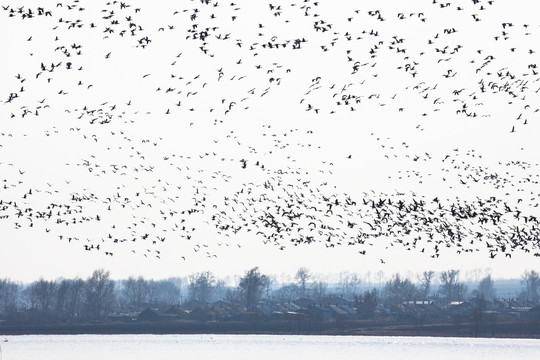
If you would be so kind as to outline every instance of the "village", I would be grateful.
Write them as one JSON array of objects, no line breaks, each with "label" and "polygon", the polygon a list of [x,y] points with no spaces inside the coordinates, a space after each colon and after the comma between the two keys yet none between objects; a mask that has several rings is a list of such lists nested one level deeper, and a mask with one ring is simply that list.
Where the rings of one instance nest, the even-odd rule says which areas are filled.
[{"label": "village", "polygon": [[154,324],[177,324],[179,330],[187,331],[187,326],[192,323],[205,324],[208,330],[226,330],[229,324],[232,332],[257,331],[264,333],[273,331],[288,333],[386,334],[390,333],[415,335],[432,332],[445,333],[450,336],[492,336],[503,335],[516,336],[523,335],[540,337],[540,303],[536,302],[498,299],[493,301],[477,298],[466,301],[456,301],[444,306],[434,300],[406,301],[400,304],[389,306],[382,304],[367,304],[338,297],[328,298],[325,303],[320,303],[310,298],[303,297],[287,303],[275,302],[269,299],[260,299],[255,311],[249,312],[241,306],[222,300],[211,303],[197,300],[192,300],[178,306],[171,306],[167,308],[148,308],[139,313],[117,313],[108,315],[108,319],[113,322],[137,323],[149,325]]},{"label": "village", "polygon": [[[210,272],[193,273],[185,282],[185,287],[178,286],[179,279],[156,281],[133,277],[122,281],[112,281],[108,272],[97,269],[89,279],[65,279],[61,281],[39,280],[13,293],[14,284],[3,280],[0,286],[0,333],[227,333],[342,334],[507,337],[540,337],[540,298],[538,292],[538,273],[531,271],[523,275],[520,292],[512,296],[496,296],[495,281],[488,275],[478,282],[475,289],[469,291],[467,285],[459,280],[459,271],[451,270],[439,273],[439,280],[431,270],[418,276],[419,284],[395,274],[381,286],[363,290],[356,274],[347,274],[339,285],[308,281],[311,275],[306,267],[299,269],[294,283],[272,287],[270,277],[253,268],[245,273],[237,286],[227,286]],[[439,281],[437,290],[434,281]]]}]

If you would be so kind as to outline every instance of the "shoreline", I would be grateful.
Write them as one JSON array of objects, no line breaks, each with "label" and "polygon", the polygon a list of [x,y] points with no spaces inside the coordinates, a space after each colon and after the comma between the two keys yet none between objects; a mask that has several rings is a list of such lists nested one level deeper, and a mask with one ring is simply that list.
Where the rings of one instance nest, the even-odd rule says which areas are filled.
[{"label": "shoreline", "polygon": [[180,322],[147,322],[123,323],[50,324],[4,325],[0,326],[0,336],[13,335],[78,335],[87,334],[102,335],[147,334],[163,335],[172,334],[209,334],[254,335],[262,334],[273,335],[329,335],[352,336],[401,336],[492,338],[527,339],[540,339],[540,330],[537,325],[524,322],[508,322],[478,325],[470,322],[457,324],[447,323],[434,323],[418,325],[398,323],[387,324],[373,323],[365,324],[332,322],[313,324],[302,324],[286,322],[252,323],[244,321],[207,322],[178,321]]}]

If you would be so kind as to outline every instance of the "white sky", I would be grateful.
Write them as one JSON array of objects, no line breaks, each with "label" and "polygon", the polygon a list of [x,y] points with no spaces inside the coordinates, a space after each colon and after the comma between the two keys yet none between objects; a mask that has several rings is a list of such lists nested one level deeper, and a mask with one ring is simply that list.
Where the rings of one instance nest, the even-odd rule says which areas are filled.
[{"label": "white sky", "polygon": [[[539,78],[528,65],[539,62],[535,49],[540,31],[533,1],[480,3],[458,0],[445,9],[430,1],[339,1],[298,2],[272,1],[273,11],[267,3],[246,0],[205,5],[198,1],[125,2],[132,7],[120,10],[120,3],[85,1],[58,6],[38,1],[27,1],[22,12],[44,6],[53,16],[9,17],[9,9],[0,11],[4,53],[0,75],[0,115],[2,120],[0,142],[0,198],[3,202],[16,201],[19,208],[33,208],[33,220],[17,216],[12,206],[2,212],[10,217],[0,220],[0,276],[23,281],[60,277],[87,276],[98,267],[108,268],[116,279],[138,274],[151,278],[183,276],[196,271],[210,270],[223,277],[241,273],[256,265],[265,273],[292,274],[302,265],[318,273],[337,273],[341,271],[402,273],[432,270],[491,268],[495,277],[518,277],[525,269],[538,268],[537,246],[528,253],[516,249],[509,258],[500,253],[493,260],[482,243],[478,252],[456,255],[456,246],[442,247],[439,258],[430,258],[427,243],[411,252],[385,238],[373,239],[367,247],[341,245],[327,249],[323,242],[294,246],[284,239],[279,246],[265,243],[253,224],[237,232],[216,232],[216,213],[236,225],[254,220],[265,208],[230,203],[236,192],[247,202],[249,186],[254,194],[284,203],[286,188],[308,196],[319,187],[324,194],[348,194],[360,205],[362,198],[403,194],[404,198],[440,199],[446,204],[494,197],[537,217],[539,164]],[[54,204],[67,204],[82,211],[62,219],[92,220],[70,225],[35,218],[35,213]],[[194,23],[199,31],[209,28],[206,41],[186,39]],[[338,106],[341,95],[358,95],[361,102]],[[205,204],[204,213],[180,214],[193,207],[194,200]],[[477,117],[458,115],[464,100]],[[264,43],[284,43],[291,40],[285,49],[263,48]],[[504,91],[493,93],[491,84],[519,93],[515,98]],[[471,180],[496,173],[501,182]],[[293,39],[305,39],[300,50],[291,50]],[[144,49],[135,45],[146,36],[152,41]],[[321,217],[321,223],[337,224],[338,219]],[[101,250],[84,251],[84,245],[99,245]],[[274,192],[264,188],[266,180],[277,186]],[[378,9],[384,21],[367,13]],[[3,7],[17,8],[18,4],[2,1]],[[328,31],[315,31],[314,26],[331,26]],[[19,97],[8,103],[9,93],[19,93]],[[479,80],[489,89],[481,92]],[[109,114],[111,122],[99,124]],[[197,7],[195,22],[189,18]],[[51,64],[62,64],[50,72]],[[74,195],[87,200],[72,201]]]}]

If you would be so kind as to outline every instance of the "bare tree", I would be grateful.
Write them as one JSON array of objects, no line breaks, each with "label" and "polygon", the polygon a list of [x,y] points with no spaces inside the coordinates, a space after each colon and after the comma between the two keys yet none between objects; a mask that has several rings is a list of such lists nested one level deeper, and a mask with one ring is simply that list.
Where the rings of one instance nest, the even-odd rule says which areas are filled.
[{"label": "bare tree", "polygon": [[474,268],[476,269],[471,270],[466,273],[465,278],[470,279],[471,279],[475,282],[479,282],[480,281],[482,276],[483,270],[479,268]]},{"label": "bare tree", "polygon": [[301,292],[300,288],[296,285],[295,284],[291,284],[289,285],[285,285],[278,289],[275,294],[280,301],[286,303],[291,302],[297,298]]},{"label": "bare tree", "polygon": [[304,297],[306,296],[306,286],[307,282],[311,277],[311,275],[309,271],[306,267],[303,267],[299,268],[295,276],[295,278],[297,281],[300,287],[301,292],[301,296]]},{"label": "bare tree", "polygon": [[449,270],[441,273],[440,278],[441,283],[440,287],[439,292],[443,297],[447,304],[453,301],[460,301],[464,299],[467,288],[464,283],[459,282],[459,270]]},{"label": "bare tree", "polygon": [[28,298],[32,305],[32,306],[43,312],[48,312],[51,308],[57,286],[56,281],[47,281],[42,278],[37,281],[33,283],[29,286],[27,290],[27,294]]},{"label": "bare tree", "polygon": [[99,318],[108,312],[114,300],[114,291],[115,285],[114,281],[110,279],[110,272],[103,269],[99,269],[94,271],[91,277],[87,279],[85,287],[85,305],[88,311],[88,315],[93,318]]},{"label": "bare tree", "polygon": [[540,275],[534,270],[529,271],[525,271],[522,277],[522,281],[525,286],[526,295],[526,299],[532,302],[536,303],[539,301]]},{"label": "bare tree", "polygon": [[395,305],[404,302],[402,301],[414,300],[417,294],[417,290],[415,285],[408,279],[402,279],[398,273],[396,273],[391,280],[387,281],[383,291],[384,297],[387,303]]},{"label": "bare tree", "polygon": [[20,291],[21,287],[18,283],[13,282],[9,279],[5,278],[0,280],[0,309],[4,314],[6,318],[9,318],[15,314],[16,309]]},{"label": "bare tree", "polygon": [[244,295],[246,309],[249,311],[254,311],[263,290],[267,282],[269,281],[267,276],[260,273],[258,267],[255,267],[246,272],[244,276],[240,280],[239,285]]},{"label": "bare tree", "polygon": [[242,305],[243,302],[244,304],[244,300],[245,298],[242,289],[238,287],[229,287],[226,291],[225,300],[230,303],[233,304],[238,305]]},{"label": "bare tree", "polygon": [[85,287],[85,281],[78,277],[69,281],[69,285],[67,297],[67,310],[68,318],[74,319],[80,316],[82,300],[83,298],[83,291]]},{"label": "bare tree", "polygon": [[211,299],[213,288],[216,281],[213,273],[209,271],[204,272],[196,273],[189,275],[189,282],[188,286],[191,300],[210,301]]},{"label": "bare tree", "polygon": [[67,298],[69,287],[69,280],[65,279],[62,279],[57,285],[57,287],[55,297],[55,311],[59,314],[66,314],[67,312]]},{"label": "bare tree", "polygon": [[217,297],[217,300],[222,300],[225,298],[226,294],[227,288],[226,284],[224,280],[218,280],[215,285],[214,287],[214,291]]},{"label": "bare tree", "polygon": [[326,296],[327,290],[327,283],[324,282],[319,280],[320,281],[315,282],[312,287],[313,296],[316,300],[320,301]]},{"label": "bare tree", "polygon": [[148,297],[147,301],[149,304],[153,304],[155,301],[155,297],[156,293],[157,285],[156,281],[152,279],[148,280],[147,279],[148,291]]},{"label": "bare tree", "polygon": [[376,308],[379,303],[379,292],[375,288],[370,291],[366,291],[361,295],[356,297],[355,301],[355,305],[359,314],[363,318],[372,318],[375,314]]},{"label": "bare tree", "polygon": [[143,310],[143,306],[148,302],[149,286],[146,280],[141,276],[138,279],[132,276],[127,279],[124,283],[122,294],[125,298],[129,306],[135,311],[139,311]]},{"label": "bare tree", "polygon": [[365,280],[365,283],[369,284],[371,287],[372,283],[372,275],[371,271],[367,271],[364,276]]},{"label": "bare tree", "polygon": [[435,271],[424,271],[421,275],[417,276],[420,283],[420,287],[419,291],[423,299],[428,299],[429,293],[430,295],[432,281],[435,275]]},{"label": "bare tree", "polygon": [[166,305],[178,304],[180,301],[180,287],[176,285],[173,281],[169,279],[170,280],[162,280],[155,282],[154,300],[159,304]]},{"label": "bare tree", "polygon": [[380,270],[375,274],[375,277],[379,286],[382,286],[385,275],[384,271]]},{"label": "bare tree", "polygon": [[358,295],[359,287],[361,282],[360,278],[357,273],[342,272],[344,273],[340,273],[341,295],[347,298],[354,299]]},{"label": "bare tree", "polygon": [[272,298],[271,297],[272,284],[276,281],[275,278],[275,276],[267,276],[267,280],[264,286],[264,296],[268,299]]},{"label": "bare tree", "polygon": [[478,296],[482,297],[483,299],[492,301],[495,297],[495,291],[494,282],[489,273],[488,275],[483,278],[480,282],[478,286],[477,292]]}]

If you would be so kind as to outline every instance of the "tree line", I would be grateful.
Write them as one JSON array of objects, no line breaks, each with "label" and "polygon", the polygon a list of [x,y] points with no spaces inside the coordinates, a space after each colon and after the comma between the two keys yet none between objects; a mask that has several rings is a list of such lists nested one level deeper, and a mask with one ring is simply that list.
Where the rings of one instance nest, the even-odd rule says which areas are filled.
[{"label": "tree line", "polygon": [[[288,303],[303,298],[308,298],[321,304],[330,304],[337,298],[343,298],[353,302],[359,314],[367,318],[373,315],[378,305],[393,306],[412,301],[437,300],[442,307],[454,302],[478,297],[492,302],[497,296],[495,282],[489,274],[480,279],[472,290],[460,278],[460,270],[449,270],[438,273],[425,271],[414,278],[401,276],[398,272],[377,286],[365,288],[374,284],[363,284],[359,274],[343,273],[337,283],[329,283],[317,278],[305,267],[299,269],[290,283],[278,284],[274,276],[264,274],[256,267],[246,271],[235,285],[229,285],[209,271],[194,273],[185,278],[172,278],[164,280],[151,280],[140,277],[132,277],[122,280],[113,280],[109,271],[102,269],[95,270],[87,279],[80,278],[52,280],[40,279],[29,284],[21,284],[5,278],[0,280],[0,323],[5,322],[83,322],[103,319],[112,313],[138,313],[147,308],[164,308],[193,301],[208,303],[223,300],[241,307],[248,312],[255,312],[262,297],[275,303]],[[540,299],[540,273],[530,269],[521,276],[521,290],[514,295],[515,299],[538,304]]]}]

